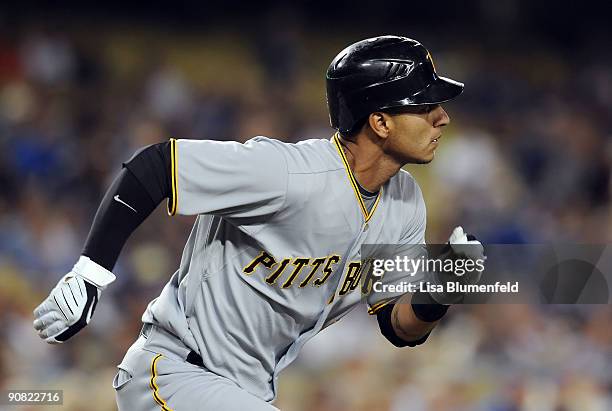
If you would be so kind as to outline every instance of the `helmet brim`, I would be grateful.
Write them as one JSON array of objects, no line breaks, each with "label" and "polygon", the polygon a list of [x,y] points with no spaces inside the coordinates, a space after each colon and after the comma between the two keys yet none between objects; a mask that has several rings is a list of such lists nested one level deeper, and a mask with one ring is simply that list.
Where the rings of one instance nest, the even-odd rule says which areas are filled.
[{"label": "helmet brim", "polygon": [[410,105],[431,104],[437,104],[449,101],[461,94],[464,88],[464,84],[449,78],[438,76],[435,81],[431,83],[428,87],[417,93],[411,98],[412,102]]},{"label": "helmet brim", "polygon": [[379,110],[405,106],[411,106],[435,104],[439,104],[453,99],[462,93],[464,87],[463,83],[444,77],[436,76],[435,80],[421,90],[405,98],[389,102],[388,104],[380,106]]}]

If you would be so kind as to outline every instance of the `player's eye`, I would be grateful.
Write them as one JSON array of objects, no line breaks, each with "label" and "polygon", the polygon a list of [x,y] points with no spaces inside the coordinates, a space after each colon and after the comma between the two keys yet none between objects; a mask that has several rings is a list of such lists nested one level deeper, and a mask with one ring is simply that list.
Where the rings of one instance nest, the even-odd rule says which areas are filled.
[{"label": "player's eye", "polygon": [[424,104],[422,105],[410,105],[389,109],[387,112],[391,114],[426,114],[436,109],[440,104]]},{"label": "player's eye", "polygon": [[421,111],[421,114],[425,114],[430,112],[436,109],[439,105],[440,104],[424,104],[426,105],[419,106]]}]

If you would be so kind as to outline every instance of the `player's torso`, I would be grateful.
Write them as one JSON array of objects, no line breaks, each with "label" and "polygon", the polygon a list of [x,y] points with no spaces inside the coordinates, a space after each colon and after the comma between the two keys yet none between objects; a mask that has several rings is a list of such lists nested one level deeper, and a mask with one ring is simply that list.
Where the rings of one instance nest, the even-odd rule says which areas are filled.
[{"label": "player's torso", "polygon": [[[201,274],[203,278],[235,276],[245,285],[255,290],[262,297],[271,301],[291,315],[298,317],[304,328],[311,327],[328,305],[353,305],[360,300],[358,285],[362,274],[360,250],[363,244],[391,244],[400,241],[403,226],[400,222],[408,218],[410,211],[401,205],[402,200],[398,193],[399,185],[394,180],[383,188],[376,203],[366,216],[359,202],[337,148],[328,140],[316,140],[303,146],[295,145],[288,150],[289,173],[287,205],[266,222],[245,226],[237,226],[220,217],[200,216],[198,223],[198,238],[194,245],[200,254]],[[231,293],[240,293],[239,289],[231,289]]]},{"label": "player's torso", "polygon": [[[394,178],[383,188],[375,205],[366,216],[359,202],[340,154],[331,141],[316,140],[296,145],[281,145],[287,164],[288,174],[285,204],[269,218],[258,220],[199,215],[186,247],[177,279],[179,303],[184,311],[188,328],[208,369],[249,387],[250,392],[268,399],[270,395],[271,377],[295,358],[301,345],[325,325],[342,316],[361,301],[359,284],[362,271],[360,250],[363,244],[397,243],[401,239],[403,223],[413,211],[403,205],[401,178]],[[154,317],[163,318],[162,303],[159,310],[152,309]]]}]

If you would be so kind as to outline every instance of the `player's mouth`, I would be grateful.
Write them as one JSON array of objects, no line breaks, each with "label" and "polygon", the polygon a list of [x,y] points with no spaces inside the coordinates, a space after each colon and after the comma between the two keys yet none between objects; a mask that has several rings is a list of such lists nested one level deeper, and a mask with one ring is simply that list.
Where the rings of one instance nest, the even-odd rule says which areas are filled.
[{"label": "player's mouth", "polygon": [[436,137],[437,138],[432,139],[431,143],[436,144],[438,144],[441,137],[441,134]]}]

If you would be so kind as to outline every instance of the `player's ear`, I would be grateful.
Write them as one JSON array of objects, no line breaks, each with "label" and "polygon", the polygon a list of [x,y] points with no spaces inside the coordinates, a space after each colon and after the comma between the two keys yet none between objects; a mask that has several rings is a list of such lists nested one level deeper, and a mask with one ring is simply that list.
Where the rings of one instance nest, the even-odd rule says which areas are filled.
[{"label": "player's ear", "polygon": [[388,138],[391,122],[393,121],[391,116],[386,113],[380,112],[374,112],[369,115],[368,119],[368,123],[372,130],[380,137],[384,139]]}]

